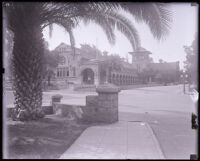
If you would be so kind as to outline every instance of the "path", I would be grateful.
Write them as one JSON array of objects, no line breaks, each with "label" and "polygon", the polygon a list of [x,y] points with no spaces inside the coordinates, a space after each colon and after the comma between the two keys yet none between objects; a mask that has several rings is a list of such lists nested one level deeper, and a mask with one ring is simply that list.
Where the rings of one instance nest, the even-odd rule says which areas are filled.
[{"label": "path", "polygon": [[94,126],[89,128],[84,131],[81,135],[74,143],[59,159],[164,159],[164,157],[157,140],[154,135],[152,130],[147,123],[139,122],[134,122],[120,121],[113,124],[108,125]]}]

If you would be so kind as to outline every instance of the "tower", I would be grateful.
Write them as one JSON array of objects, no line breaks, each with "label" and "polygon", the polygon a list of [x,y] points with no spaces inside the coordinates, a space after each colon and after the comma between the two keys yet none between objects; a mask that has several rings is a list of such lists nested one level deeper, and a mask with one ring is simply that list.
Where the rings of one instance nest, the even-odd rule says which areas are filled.
[{"label": "tower", "polygon": [[149,63],[150,63],[150,59],[149,54],[153,54],[149,51],[148,51],[145,49],[141,47],[139,48],[137,48],[136,51],[132,52],[129,52],[130,55],[132,55],[132,64],[135,69],[137,69],[138,73],[139,72],[146,68]]}]

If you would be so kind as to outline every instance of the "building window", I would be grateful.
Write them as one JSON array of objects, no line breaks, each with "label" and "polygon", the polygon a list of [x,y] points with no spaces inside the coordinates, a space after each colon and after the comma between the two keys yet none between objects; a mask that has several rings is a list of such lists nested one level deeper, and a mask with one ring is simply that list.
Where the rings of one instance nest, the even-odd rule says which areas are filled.
[{"label": "building window", "polygon": [[59,72],[59,77],[62,77],[62,71],[60,67]]},{"label": "building window", "polygon": [[60,48],[60,52],[64,52],[65,50],[65,48]]},{"label": "building window", "polygon": [[64,76],[63,75],[62,72],[62,68],[60,68],[60,77]]},{"label": "building window", "polygon": [[[68,77],[69,75],[69,68],[68,67],[65,67],[61,68],[57,68],[57,73],[56,74],[58,78],[64,77]],[[76,74],[74,70],[73,73],[74,74]]]},{"label": "building window", "polygon": [[77,68],[73,67],[73,75],[75,78],[76,74],[76,69]]},{"label": "building window", "polygon": [[57,70],[57,77],[59,77],[59,67]]},{"label": "building window", "polygon": [[57,71],[57,77],[62,77],[63,76],[62,69],[63,68],[58,68]]},{"label": "building window", "polygon": [[69,74],[68,67],[66,67],[64,68],[65,74],[65,76],[69,76]]}]

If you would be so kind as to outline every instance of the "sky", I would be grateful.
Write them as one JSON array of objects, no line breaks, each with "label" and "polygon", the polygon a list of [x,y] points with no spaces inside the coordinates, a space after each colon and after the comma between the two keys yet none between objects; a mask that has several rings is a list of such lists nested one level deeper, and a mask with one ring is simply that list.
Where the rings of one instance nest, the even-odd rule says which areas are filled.
[{"label": "sky", "polygon": [[[141,41],[141,46],[146,49],[152,53],[150,56],[153,58],[154,62],[158,62],[160,58],[167,62],[179,61],[181,70],[183,67],[183,63],[186,59],[186,54],[183,48],[184,45],[191,45],[192,41],[193,41],[198,28],[198,6],[191,6],[190,3],[171,3],[169,8],[172,13],[172,20],[170,32],[168,36],[161,42],[154,38],[150,31],[148,27],[145,23],[136,23],[133,17],[128,14],[125,14],[133,23],[137,30],[139,34]],[[80,45],[85,43],[97,46],[98,49],[102,51],[106,51],[110,54],[119,54],[120,56],[126,58],[127,56],[131,64],[131,56],[127,53],[133,51],[130,43],[126,37],[118,31],[115,31],[116,35],[116,41],[115,45],[110,45],[103,30],[98,25],[91,23],[87,25],[81,24],[73,30],[76,44],[76,47],[80,47]],[[49,31],[48,27],[43,30],[43,35],[45,39],[49,44],[49,49],[52,50],[56,48],[61,42],[68,44],[70,44],[69,36],[67,32],[62,28],[54,24],[53,28],[53,32],[51,38],[49,36]]]}]

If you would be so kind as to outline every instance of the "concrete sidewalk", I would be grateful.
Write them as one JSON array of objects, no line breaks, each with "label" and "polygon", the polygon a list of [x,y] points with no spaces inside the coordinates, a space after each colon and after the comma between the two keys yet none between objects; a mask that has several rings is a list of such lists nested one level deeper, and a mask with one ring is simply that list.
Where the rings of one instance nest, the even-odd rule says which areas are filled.
[{"label": "concrete sidewalk", "polygon": [[159,144],[151,128],[147,123],[141,122],[137,122],[119,121],[119,122],[107,125],[95,126],[87,128],[75,142],[71,146],[59,159],[164,159],[164,157]]}]

